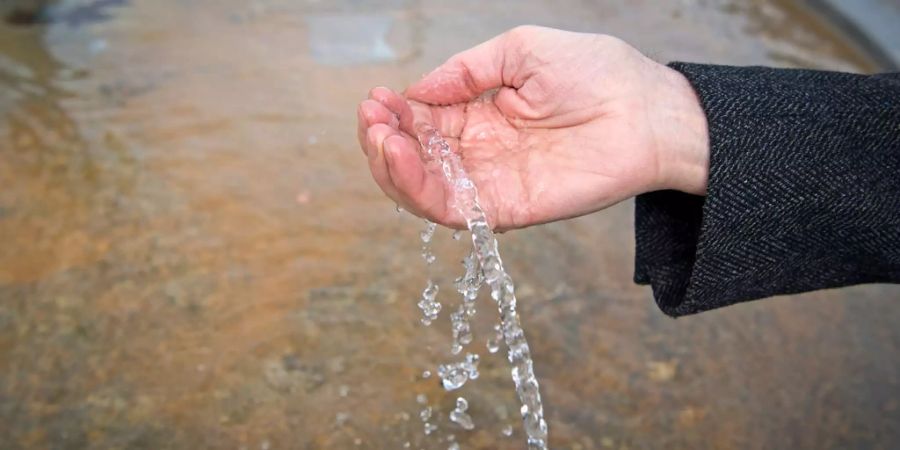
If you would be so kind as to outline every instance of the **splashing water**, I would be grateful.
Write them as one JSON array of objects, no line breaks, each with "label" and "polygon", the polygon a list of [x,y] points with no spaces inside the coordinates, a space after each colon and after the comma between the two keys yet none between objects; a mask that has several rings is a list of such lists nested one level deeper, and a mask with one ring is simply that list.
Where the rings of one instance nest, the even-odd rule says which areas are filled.
[{"label": "splashing water", "polygon": [[466,430],[472,430],[475,426],[473,421],[470,415],[466,413],[468,407],[468,403],[466,399],[462,397],[458,397],[456,403],[456,407],[450,414],[450,420],[459,425]]},{"label": "splashing water", "polygon": [[469,379],[477,379],[479,375],[478,369],[479,355],[469,353],[464,360],[460,362],[440,365],[438,368],[438,374],[442,381],[442,384],[445,390],[450,391],[461,388]]},{"label": "splashing water", "polygon": [[[454,332],[454,350],[463,346],[462,336],[472,337],[468,326],[467,300],[472,292],[471,307],[474,315],[474,302],[479,287],[484,281],[490,286],[491,294],[499,309],[501,334],[508,349],[508,359],[512,366],[512,376],[521,405],[521,412],[529,450],[547,450],[548,427],[543,417],[543,410],[538,382],[534,374],[530,351],[518,316],[513,281],[504,269],[499,253],[498,245],[484,212],[479,203],[476,186],[468,176],[459,157],[435,129],[429,125],[419,124],[416,129],[426,162],[439,164],[447,182],[453,189],[454,206],[465,220],[473,241],[473,251],[465,264],[466,274],[462,279],[462,289],[458,281],[457,287],[464,296],[464,303],[451,319]],[[438,369],[446,389],[451,390],[460,387],[472,375],[451,364]]]},{"label": "splashing water", "polygon": [[422,252],[422,256],[425,261],[429,265],[433,264],[435,260],[435,256],[431,250],[429,244],[433,237],[434,233],[436,229],[436,224],[426,220],[426,228],[420,233],[420,237],[423,243]]},{"label": "splashing water", "polygon": [[433,410],[431,406],[426,406],[420,411],[419,416],[423,424],[423,430],[425,435],[429,435],[438,429],[437,425],[430,422],[430,420],[432,417]]},{"label": "splashing water", "polygon": [[424,325],[428,326],[437,318],[442,307],[440,302],[436,298],[439,288],[430,278],[427,286],[423,292],[422,297],[418,304],[423,313],[421,321]]},{"label": "splashing water", "polygon": [[441,303],[436,299],[439,289],[438,285],[431,279],[431,272],[430,268],[436,259],[430,248],[430,243],[436,229],[436,224],[426,220],[426,228],[419,234],[422,242],[422,256],[429,268],[429,278],[427,283],[427,287],[423,291],[421,300],[417,304],[422,311],[423,315],[421,322],[428,327],[437,317],[442,308]]},{"label": "splashing water", "polygon": [[463,347],[471,342],[473,338],[469,320],[476,312],[475,303],[479,290],[483,283],[483,278],[474,252],[462,260],[465,271],[464,275],[455,281],[457,290],[462,296],[462,302],[456,312],[451,314],[452,345],[451,350],[452,355],[460,353]]}]

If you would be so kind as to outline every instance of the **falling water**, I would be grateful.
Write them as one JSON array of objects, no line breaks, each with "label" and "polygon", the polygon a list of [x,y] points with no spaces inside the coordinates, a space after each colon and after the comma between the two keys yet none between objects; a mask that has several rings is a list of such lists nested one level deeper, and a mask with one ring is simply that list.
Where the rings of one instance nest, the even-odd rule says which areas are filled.
[{"label": "falling water", "polygon": [[430,243],[436,228],[436,224],[426,221],[426,228],[419,234],[422,242],[422,256],[429,268],[429,277],[427,285],[422,294],[422,298],[418,303],[418,307],[422,310],[423,314],[421,321],[424,325],[428,326],[437,318],[442,307],[440,303],[436,298],[439,290],[438,286],[431,278],[430,266],[434,263],[435,257],[430,248]]},{"label": "falling water", "polygon": [[468,408],[468,403],[466,399],[458,396],[455,409],[450,414],[450,420],[459,425],[466,430],[470,430],[474,429],[474,423],[470,415],[466,412]]},{"label": "falling water", "polygon": [[[521,412],[525,431],[528,437],[528,448],[534,450],[547,449],[547,425],[543,417],[543,410],[538,382],[534,374],[530,351],[517,312],[513,281],[504,269],[499,253],[498,244],[479,202],[476,186],[468,176],[459,157],[451,150],[450,146],[432,126],[419,124],[416,131],[427,161],[439,163],[448,184],[453,187],[454,206],[464,218],[472,236],[473,252],[464,263],[467,272],[457,283],[457,288],[464,298],[459,310],[451,315],[454,337],[453,354],[459,353],[464,345],[472,340],[467,319],[474,313],[474,302],[479,288],[484,281],[490,286],[491,294],[497,305],[500,313],[500,331],[508,349],[508,359],[512,366],[512,376],[521,405]],[[448,391],[460,387],[473,374],[465,365],[477,364],[477,355],[468,354],[464,362],[440,366],[439,373]]]}]

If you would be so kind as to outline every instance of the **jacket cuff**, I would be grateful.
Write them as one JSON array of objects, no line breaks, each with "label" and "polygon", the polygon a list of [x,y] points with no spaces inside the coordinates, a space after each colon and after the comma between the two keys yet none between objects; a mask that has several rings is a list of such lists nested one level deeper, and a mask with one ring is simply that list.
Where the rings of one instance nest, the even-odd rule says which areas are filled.
[{"label": "jacket cuff", "polygon": [[668,315],[679,316],[764,297],[870,282],[896,281],[900,275],[898,210],[897,188],[898,151],[896,121],[898,109],[887,93],[897,88],[895,79],[819,71],[674,63],[668,65],[683,74],[695,88],[707,117],[710,142],[710,170],[706,198],[673,191],[650,192],[636,197],[635,220],[636,252],[634,282],[651,285],[657,305]]},{"label": "jacket cuff", "polygon": [[676,317],[687,313],[682,306],[686,296],[696,258],[697,247],[700,237],[704,201],[704,197],[668,190],[646,193],[637,196],[635,202],[635,233],[636,245],[634,281],[639,284],[651,285],[654,298],[660,309],[668,315]]}]

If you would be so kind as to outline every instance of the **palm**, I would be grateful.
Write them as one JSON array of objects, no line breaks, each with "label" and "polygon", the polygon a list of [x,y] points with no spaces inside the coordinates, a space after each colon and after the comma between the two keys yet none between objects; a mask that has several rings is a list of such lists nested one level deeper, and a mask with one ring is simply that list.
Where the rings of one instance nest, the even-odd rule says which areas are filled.
[{"label": "palm", "polygon": [[[515,111],[502,111],[490,97],[458,105],[414,107],[415,120],[428,122],[438,128],[462,159],[464,166],[479,190],[480,201],[493,225],[501,229],[516,228],[579,215],[608,206],[633,194],[627,186],[637,178],[628,176],[640,168],[641,160],[634,157],[623,144],[629,140],[620,131],[619,121],[612,117],[568,123],[549,116],[545,122],[554,122],[554,127],[542,127],[516,119]],[[444,181],[442,195],[432,200],[433,208],[429,211],[438,221],[453,224],[460,221],[452,207],[452,191]],[[431,176],[440,177],[439,171],[431,171]]]}]

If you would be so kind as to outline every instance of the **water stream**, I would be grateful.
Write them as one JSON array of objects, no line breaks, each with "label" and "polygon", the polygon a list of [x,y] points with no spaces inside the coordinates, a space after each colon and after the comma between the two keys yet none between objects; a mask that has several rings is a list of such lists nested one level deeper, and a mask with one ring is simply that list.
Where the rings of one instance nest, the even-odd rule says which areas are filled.
[{"label": "water stream", "polygon": [[[473,253],[464,260],[465,275],[457,281],[457,288],[463,295],[463,302],[457,312],[451,314],[453,337],[452,353],[458,354],[464,345],[472,341],[468,320],[475,312],[474,303],[480,286],[485,282],[490,286],[491,296],[496,303],[500,314],[500,330],[508,350],[508,359],[512,366],[511,373],[521,406],[520,410],[527,438],[528,448],[534,450],[547,449],[548,428],[543,416],[543,407],[529,347],[516,310],[517,303],[513,281],[504,269],[497,242],[478,199],[477,188],[466,172],[458,155],[453,152],[450,146],[432,126],[420,125],[416,129],[426,162],[439,165],[447,182],[453,189],[454,206],[464,218],[471,235],[473,246]],[[463,362],[440,366],[439,371],[445,389],[453,390],[462,386],[466,380],[477,376],[478,356],[470,353]],[[430,280],[420,305],[432,306],[435,298],[431,296],[433,284]],[[423,307],[426,316],[423,321],[434,320],[430,313],[434,308]],[[467,403],[463,400],[463,409],[457,403],[456,415],[464,414]],[[433,232],[433,224],[429,223],[423,238]],[[470,419],[465,422],[467,426],[472,426]]]}]

